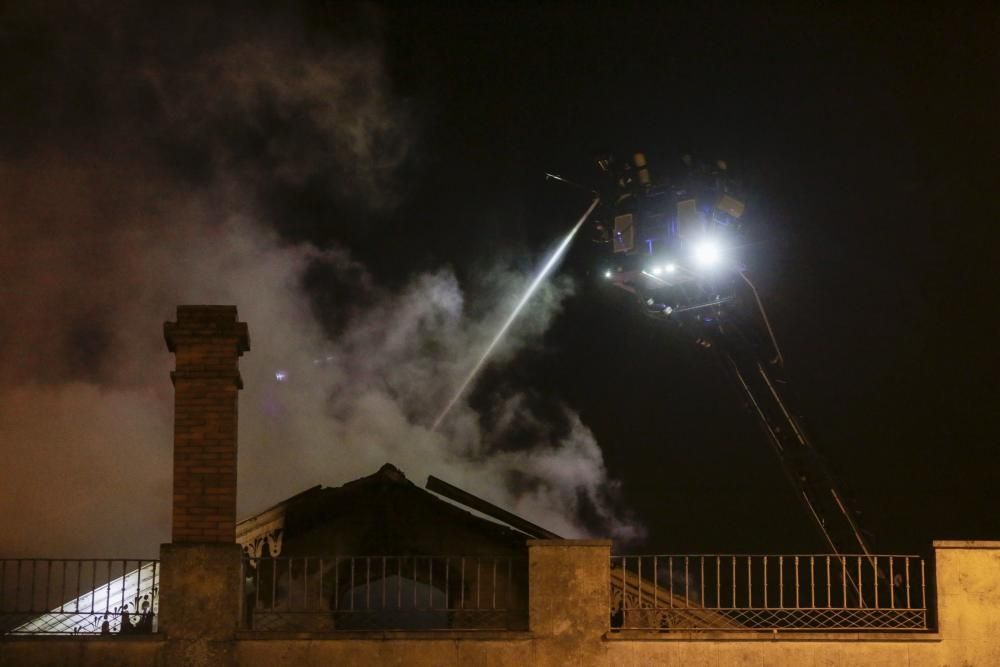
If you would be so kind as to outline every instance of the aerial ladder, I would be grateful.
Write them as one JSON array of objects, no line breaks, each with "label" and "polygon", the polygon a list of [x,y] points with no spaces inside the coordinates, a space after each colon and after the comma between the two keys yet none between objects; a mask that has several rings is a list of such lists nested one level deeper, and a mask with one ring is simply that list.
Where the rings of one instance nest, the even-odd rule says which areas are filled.
[{"label": "aerial ladder", "polygon": [[639,152],[623,162],[606,153],[595,159],[598,175],[594,196],[600,201],[591,218],[594,240],[602,250],[599,273],[604,281],[631,294],[642,313],[679,331],[694,344],[714,352],[760,424],[794,492],[823,540],[834,554],[872,556],[869,541],[839,485],[800,422],[784,366],[784,360],[760,296],[737,255],[744,241],[745,193],[724,162],[700,163],[684,155],[669,177],[654,181],[645,156]]}]

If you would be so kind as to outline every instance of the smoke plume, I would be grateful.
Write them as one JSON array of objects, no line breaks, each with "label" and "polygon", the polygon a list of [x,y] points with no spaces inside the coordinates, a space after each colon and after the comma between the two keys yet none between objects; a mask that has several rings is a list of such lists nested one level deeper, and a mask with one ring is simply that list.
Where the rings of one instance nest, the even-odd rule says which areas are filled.
[{"label": "smoke plume", "polygon": [[[438,434],[428,428],[531,278],[496,267],[475,300],[496,305],[484,315],[470,312],[463,289],[450,269],[415,274],[400,288],[388,288],[343,245],[289,242],[279,232],[284,220],[271,195],[320,183],[335,201],[373,212],[398,204],[395,171],[413,155],[418,126],[410,110],[392,94],[376,36],[341,48],[308,46],[289,21],[265,30],[244,25],[217,32],[198,10],[187,11],[153,25],[137,13],[101,3],[51,18],[23,5],[11,8],[0,59],[6,75],[29,32],[47,45],[30,78],[11,78],[19,103],[0,115],[0,326],[0,441],[5,460],[0,508],[5,537],[1,555],[150,556],[169,536],[172,391],[161,327],[178,304],[235,303],[251,331],[251,352],[240,361],[245,383],[240,406],[240,513],[245,516],[314,484],[338,485],[394,462],[417,484],[432,473],[568,536],[598,532],[631,539],[640,532],[616,511],[614,493],[593,435],[570,408],[550,399],[545,419],[534,412],[531,392],[501,389],[476,410],[463,400]],[[541,290],[492,363],[501,365],[525,346],[536,345],[573,285],[558,279]],[[353,298],[321,300],[340,311],[336,332],[324,326],[304,277],[318,267]],[[511,431],[530,434],[530,446],[508,446]]]}]

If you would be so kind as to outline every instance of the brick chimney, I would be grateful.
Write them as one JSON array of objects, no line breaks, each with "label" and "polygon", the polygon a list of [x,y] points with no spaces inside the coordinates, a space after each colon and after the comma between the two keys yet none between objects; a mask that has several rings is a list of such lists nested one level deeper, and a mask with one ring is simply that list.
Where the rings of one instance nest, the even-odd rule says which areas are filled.
[{"label": "brick chimney", "polygon": [[175,390],[174,457],[172,539],[173,543],[234,543],[236,515],[238,393],[243,386],[238,366],[238,358],[250,348],[246,322],[238,322],[236,306],[177,306],[177,321],[164,323],[164,333],[168,349],[176,355],[176,370],[170,374]]}]

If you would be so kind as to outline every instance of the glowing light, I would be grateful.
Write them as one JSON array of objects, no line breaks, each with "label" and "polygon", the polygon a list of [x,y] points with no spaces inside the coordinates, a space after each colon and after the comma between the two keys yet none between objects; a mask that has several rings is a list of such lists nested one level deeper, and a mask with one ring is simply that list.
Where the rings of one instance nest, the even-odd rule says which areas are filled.
[{"label": "glowing light", "polygon": [[676,264],[672,263],[669,263],[664,266],[664,270],[668,273],[672,273],[676,272],[677,268]]},{"label": "glowing light", "polygon": [[722,251],[718,244],[711,240],[703,240],[695,245],[693,249],[693,258],[696,264],[702,268],[709,268],[718,264],[722,258]]},{"label": "glowing light", "polygon": [[610,279],[612,276],[612,271],[610,270],[606,270],[604,273],[604,277]]},{"label": "glowing light", "polygon": [[288,377],[288,372],[280,370],[275,373],[275,379],[279,382],[284,382]]},{"label": "glowing light", "polygon": [[657,275],[657,276],[663,273],[663,267],[659,266],[654,266],[652,270],[653,275]]},{"label": "glowing light", "polygon": [[494,349],[527,303],[558,261],[583,224],[599,203],[599,198],[595,198],[590,206],[562,241],[526,290],[524,294],[511,313],[487,347],[478,361],[434,422],[430,430],[436,431],[444,419],[454,406],[483,366]]}]

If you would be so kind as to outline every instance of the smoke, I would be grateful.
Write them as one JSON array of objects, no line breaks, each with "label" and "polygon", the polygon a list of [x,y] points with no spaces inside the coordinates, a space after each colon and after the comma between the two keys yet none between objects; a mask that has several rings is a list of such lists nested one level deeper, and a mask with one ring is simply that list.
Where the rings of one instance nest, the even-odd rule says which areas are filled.
[{"label": "smoke", "polygon": [[[463,400],[438,434],[428,427],[531,278],[496,267],[474,299],[496,307],[474,311],[450,269],[415,274],[400,288],[388,288],[343,246],[290,243],[279,233],[291,214],[274,203],[304,187],[321,186],[335,204],[377,211],[398,203],[397,171],[415,152],[416,123],[410,110],[392,95],[376,36],[339,48],[307,46],[289,20],[267,30],[236,27],[220,33],[194,9],[159,21],[156,32],[134,11],[99,3],[51,17],[21,5],[10,11],[0,53],[3,71],[12,68],[11,56],[38,45],[16,42],[23,33],[47,45],[30,78],[10,78],[19,103],[0,113],[0,273],[0,442],[5,460],[0,508],[5,538],[1,555],[92,556],[152,555],[169,536],[172,391],[161,327],[182,303],[233,303],[250,326],[252,350],[240,363],[246,386],[240,405],[240,513],[246,515],[315,484],[338,485],[393,462],[417,483],[434,474],[568,536],[597,532],[631,539],[641,531],[616,511],[615,492],[592,434],[567,405],[512,388],[501,388],[474,407]],[[573,286],[563,279],[542,288],[492,362],[500,365],[539,340]],[[335,333],[324,327],[304,278],[319,266],[330,279],[330,291],[354,296],[331,300],[341,323]]]}]

